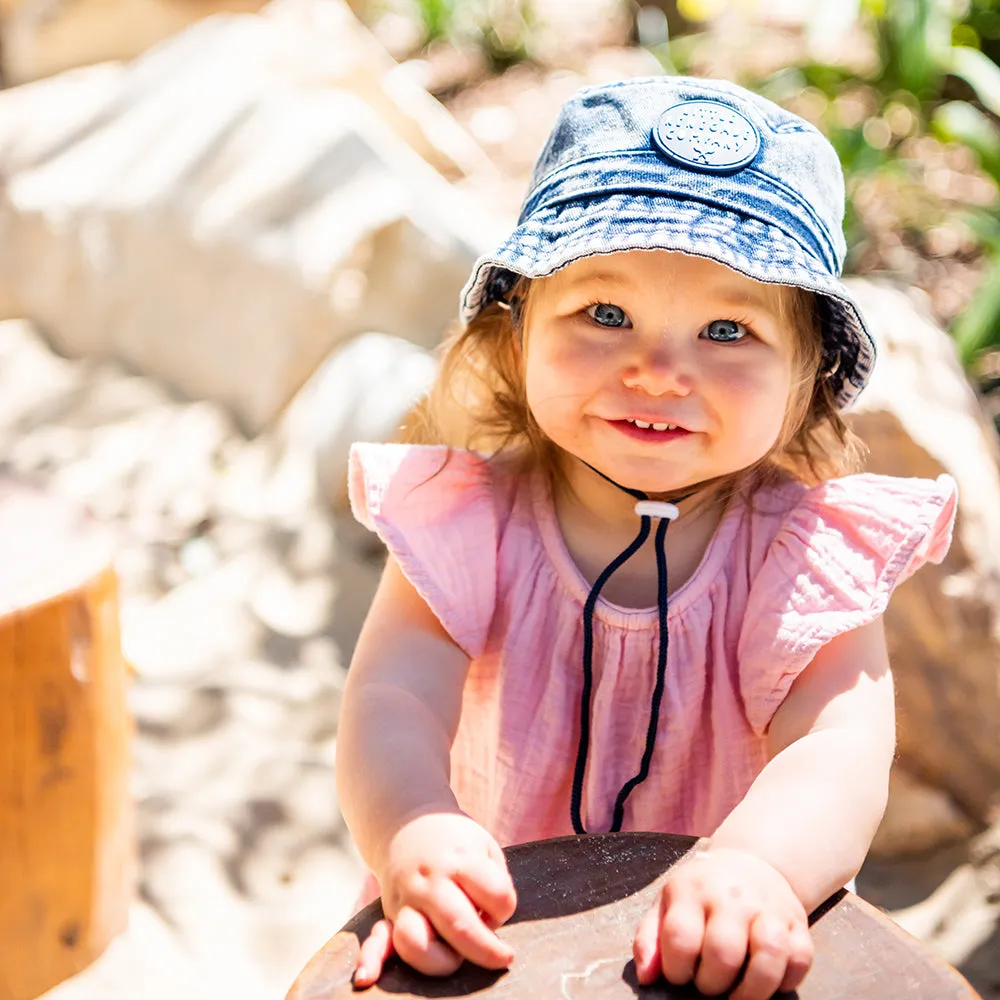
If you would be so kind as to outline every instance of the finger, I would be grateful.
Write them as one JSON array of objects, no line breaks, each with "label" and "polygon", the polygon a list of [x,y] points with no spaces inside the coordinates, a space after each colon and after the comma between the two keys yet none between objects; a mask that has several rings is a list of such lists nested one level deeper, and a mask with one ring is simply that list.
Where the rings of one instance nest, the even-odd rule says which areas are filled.
[{"label": "finger", "polygon": [[452,880],[444,880],[436,890],[426,909],[427,915],[440,937],[455,951],[476,964],[488,969],[505,969],[510,965],[514,957],[512,948],[498,937],[484,922],[469,896]]},{"label": "finger", "polygon": [[506,871],[507,867],[506,857],[499,845],[491,837],[487,845],[487,850],[489,857]]},{"label": "finger", "polygon": [[731,994],[731,1000],[768,1000],[780,986],[786,973],[790,943],[790,933],[786,922],[769,914],[759,914],[750,926],[749,941],[749,959],[740,984]]},{"label": "finger", "polygon": [[665,906],[659,929],[659,944],[661,968],[665,978],[676,986],[690,982],[694,976],[699,957],[704,947],[706,931],[706,916],[703,904],[698,901],[680,896],[674,896]]},{"label": "finger", "polygon": [[663,897],[661,892],[656,905],[647,910],[638,927],[633,943],[633,956],[635,963],[637,980],[640,985],[650,985],[657,979],[661,971],[660,960],[660,926],[663,909]]},{"label": "finger", "polygon": [[374,984],[380,976],[385,962],[393,953],[393,946],[392,942],[393,926],[391,921],[384,919],[374,924],[368,936],[361,946],[358,963],[352,982],[357,988],[366,988]]},{"label": "finger", "polygon": [[793,991],[801,984],[812,965],[814,956],[814,943],[806,922],[802,921],[794,924],[790,932],[789,956],[785,975],[780,985],[780,989],[784,991]]},{"label": "finger", "polygon": [[505,867],[500,867],[490,860],[480,865],[463,870],[455,873],[454,880],[474,904],[488,919],[488,926],[496,927],[506,922],[514,914],[517,904],[517,896],[510,876]]},{"label": "finger", "polygon": [[437,937],[429,920],[421,913],[409,906],[404,906],[397,914],[393,928],[393,946],[401,959],[418,971],[431,976],[447,976],[453,974],[462,963],[463,958]]},{"label": "finger", "polygon": [[697,988],[707,996],[718,996],[731,987],[739,974],[747,955],[749,932],[749,919],[725,910],[718,910],[710,913],[706,924],[700,959],[694,981]]}]

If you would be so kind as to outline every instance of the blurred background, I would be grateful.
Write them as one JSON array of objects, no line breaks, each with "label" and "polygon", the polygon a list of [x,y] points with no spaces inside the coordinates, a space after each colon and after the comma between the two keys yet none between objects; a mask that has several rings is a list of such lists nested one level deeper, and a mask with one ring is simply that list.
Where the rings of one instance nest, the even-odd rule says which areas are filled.
[{"label": "blurred background", "polygon": [[732,78],[799,112],[831,137],[847,180],[848,274],[880,340],[880,366],[851,420],[871,449],[873,472],[956,476],[963,498],[953,552],[900,589],[887,619],[900,702],[900,748],[889,811],[858,890],[961,969],[987,1000],[1000,998],[1000,222],[1000,0],[271,0],[0,0],[0,482],[15,482],[83,507],[112,534],[124,652],[133,672],[128,705],[135,719],[130,786],[136,814],[138,875],[128,928],[94,964],[45,995],[52,1000],[281,997],[312,953],[349,917],[362,874],[338,810],[333,779],[339,704],[346,668],[383,556],[346,510],[345,462],[352,439],[388,439],[434,375],[433,349],[457,315],[457,296],[473,262],[513,221],[535,157],[562,102],[581,85],[636,75],[686,73]]}]

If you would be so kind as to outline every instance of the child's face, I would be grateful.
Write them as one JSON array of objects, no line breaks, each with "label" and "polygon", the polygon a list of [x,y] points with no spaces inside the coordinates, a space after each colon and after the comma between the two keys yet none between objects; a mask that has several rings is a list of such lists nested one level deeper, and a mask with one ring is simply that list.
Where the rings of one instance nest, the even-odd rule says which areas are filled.
[{"label": "child's face", "polygon": [[[764,456],[778,438],[789,401],[793,374],[793,332],[782,327],[781,287],[761,284],[715,262],[675,252],[633,251],[585,258],[534,284],[525,318],[525,374],[528,405],[543,432],[562,449],[585,461],[623,485],[653,493],[672,490],[746,468]],[[638,427],[635,422],[675,425],[669,431]]]}]

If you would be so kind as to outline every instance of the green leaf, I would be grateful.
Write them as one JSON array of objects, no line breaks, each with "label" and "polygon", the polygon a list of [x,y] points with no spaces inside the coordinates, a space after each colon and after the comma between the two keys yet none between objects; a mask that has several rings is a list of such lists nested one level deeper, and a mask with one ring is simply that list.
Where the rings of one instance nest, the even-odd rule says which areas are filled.
[{"label": "green leaf", "polygon": [[884,25],[884,44],[888,63],[895,72],[901,87],[925,99],[939,93],[951,45],[952,22],[945,0],[893,0],[887,7]]},{"label": "green leaf", "polygon": [[425,44],[447,36],[451,33],[453,27],[455,10],[455,0],[418,0],[418,7],[421,20],[424,30],[424,40]]},{"label": "green leaf", "polygon": [[981,50],[965,46],[955,46],[950,51],[946,65],[948,72],[962,79],[972,87],[978,99],[989,110],[1000,117],[1000,68]]},{"label": "green leaf", "polygon": [[990,262],[972,299],[953,324],[951,332],[956,342],[963,364],[967,367],[971,365],[982,350],[1000,344],[1000,253],[991,256]]},{"label": "green leaf", "polygon": [[960,214],[960,218],[969,228],[980,244],[988,249],[991,256],[1000,253],[1000,219],[993,212],[983,209]]},{"label": "green leaf", "polygon": [[933,126],[938,135],[946,141],[962,143],[972,149],[979,158],[981,167],[1000,184],[1000,125],[973,105],[963,101],[954,101],[944,104],[935,110],[932,121]]}]

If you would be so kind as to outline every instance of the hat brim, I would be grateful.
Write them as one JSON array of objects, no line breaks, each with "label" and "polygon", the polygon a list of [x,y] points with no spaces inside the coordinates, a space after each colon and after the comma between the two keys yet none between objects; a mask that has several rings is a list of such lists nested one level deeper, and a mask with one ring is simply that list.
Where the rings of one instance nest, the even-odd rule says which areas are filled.
[{"label": "hat brim", "polygon": [[509,271],[528,278],[542,278],[584,257],[638,249],[670,250],[712,259],[758,282],[796,286],[827,297],[823,314],[825,353],[837,356],[835,396],[839,408],[847,408],[866,385],[875,361],[875,343],[851,294],[824,264],[782,230],[752,217],[697,201],[622,192],[568,201],[540,209],[521,222],[499,249],[478,259],[461,297],[461,319],[467,324],[491,301],[492,282],[498,271]]}]

